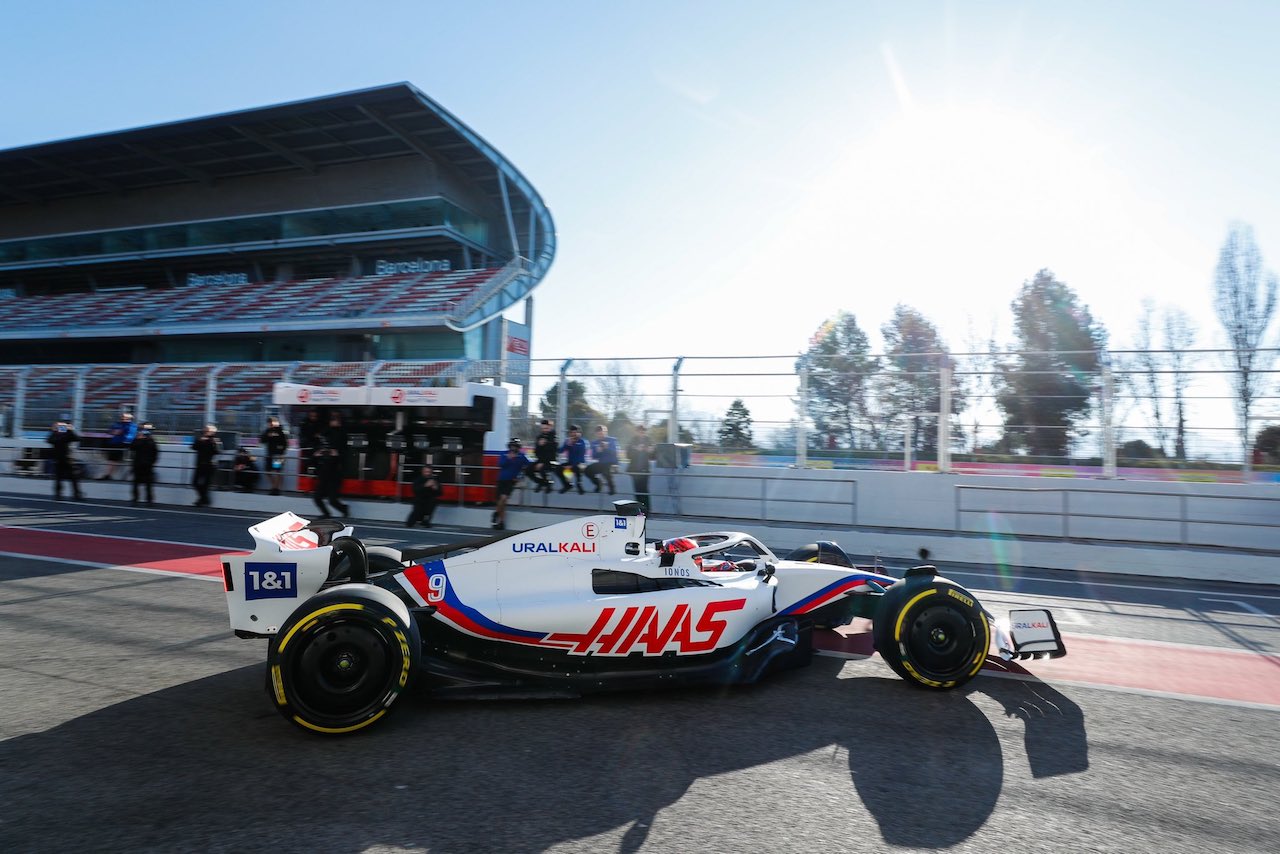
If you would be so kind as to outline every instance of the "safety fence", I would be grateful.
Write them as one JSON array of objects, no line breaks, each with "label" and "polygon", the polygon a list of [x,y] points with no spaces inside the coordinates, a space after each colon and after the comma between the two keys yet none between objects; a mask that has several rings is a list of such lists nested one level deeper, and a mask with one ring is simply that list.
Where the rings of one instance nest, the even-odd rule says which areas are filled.
[{"label": "safety fence", "polygon": [[624,448],[635,424],[650,425],[654,440],[685,443],[694,463],[840,469],[870,468],[1197,480],[1272,480],[1280,476],[1280,451],[1256,446],[1266,428],[1280,424],[1280,372],[1272,368],[1278,351],[1261,351],[1251,374],[1249,414],[1244,414],[1240,373],[1226,349],[1102,353],[1090,372],[1064,368],[1070,354],[1017,354],[1006,352],[871,354],[860,357],[776,356],[524,361],[520,362],[432,361],[35,366],[0,367],[0,435],[38,437],[55,420],[68,416],[82,434],[104,433],[126,408],[167,434],[188,434],[206,423],[254,437],[272,412],[271,386],[278,381],[326,385],[456,385],[467,380],[505,384],[511,392],[510,434],[529,439],[541,417],[554,418],[562,437],[569,423],[606,423]]}]

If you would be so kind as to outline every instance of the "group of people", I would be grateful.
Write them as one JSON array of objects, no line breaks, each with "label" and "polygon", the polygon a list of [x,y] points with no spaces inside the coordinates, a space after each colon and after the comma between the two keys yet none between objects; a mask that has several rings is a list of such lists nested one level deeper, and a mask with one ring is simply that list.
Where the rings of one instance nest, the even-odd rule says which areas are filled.
[{"label": "group of people", "polygon": [[[156,466],[161,453],[150,422],[136,423],[132,413],[126,412],[109,428],[106,453],[107,466],[96,480],[114,480],[117,471],[127,463],[131,471],[131,502],[154,504],[154,486],[156,482]],[[53,425],[45,441],[51,446],[55,499],[62,500],[63,483],[69,484],[72,496],[78,501],[84,498],[80,485],[81,470],[73,447],[82,441],[67,415]],[[195,455],[192,484],[197,496],[195,506],[210,506],[210,493],[216,476],[218,456],[223,452],[216,425],[208,424],[193,441],[192,448]],[[271,486],[271,495],[280,495],[284,459],[288,446],[288,434],[274,415],[259,438],[264,456],[264,467]],[[233,479],[238,490],[253,492],[256,488],[262,474],[251,450],[241,446],[232,463]]]},{"label": "group of people", "polygon": [[[512,438],[499,464],[497,503],[491,519],[493,529],[504,530],[506,505],[521,477],[528,476],[535,484],[535,493],[552,493],[551,475],[559,479],[561,495],[576,487],[578,493],[584,493],[583,480],[589,481],[597,494],[604,485],[611,496],[615,494],[614,475],[619,464],[619,448],[617,440],[609,435],[606,425],[596,425],[594,438],[589,442],[583,438],[580,425],[570,424],[568,436],[562,444],[558,442],[553,423],[548,419],[542,419],[533,447],[534,459],[530,460],[525,454],[522,440]],[[627,449],[627,472],[633,478],[636,496],[647,515],[651,510],[648,484],[654,449],[644,425],[638,425]]]},{"label": "group of people", "polygon": [[[131,413],[124,413],[119,421],[112,425],[109,435],[107,455],[109,465],[98,480],[113,479],[116,470],[124,462],[126,449],[130,452],[132,475],[131,503],[140,504],[140,493],[144,495],[147,504],[154,504],[155,467],[160,454],[159,447],[153,435],[153,425],[148,422],[136,425]],[[84,500],[80,485],[80,471],[73,447],[81,441],[69,418],[64,416],[53,425],[45,441],[51,446],[54,481],[54,498],[61,501],[64,482],[69,484],[74,500]]]},{"label": "group of people", "polygon": [[[535,493],[552,493],[552,476],[557,479],[562,494],[575,489],[584,494],[584,481],[590,482],[597,493],[604,487],[610,496],[616,493],[615,475],[620,463],[618,442],[603,424],[595,426],[593,440],[586,441],[578,424],[570,424],[568,438],[559,443],[552,421],[543,418],[533,449],[533,460],[526,456],[520,439],[512,439],[499,463],[497,504],[491,518],[494,529],[504,529],[506,505],[518,482],[526,476],[535,483]],[[323,517],[331,517],[330,507],[345,516],[350,510],[340,497],[348,438],[339,413],[333,412],[325,423],[314,409],[302,424],[299,443],[303,469],[315,477],[313,499]],[[110,480],[128,457],[132,470],[132,503],[154,503],[155,468],[160,455],[152,423],[135,424],[132,413],[125,412],[108,433],[107,467],[98,480]],[[236,489],[255,492],[264,474],[270,485],[270,495],[280,495],[290,434],[273,415],[258,439],[263,459],[261,468],[250,447],[239,447],[230,468]],[[63,483],[69,483],[75,500],[83,500],[73,448],[81,439],[67,417],[55,423],[46,440],[52,449],[55,499],[62,499]],[[209,506],[222,446],[216,425],[207,424],[193,441],[195,507]],[[650,513],[649,476],[655,450],[644,425],[639,425],[626,448],[626,471],[632,478],[637,500]],[[430,526],[442,489],[434,466],[425,463],[416,471],[412,484],[413,504],[405,526]]]}]

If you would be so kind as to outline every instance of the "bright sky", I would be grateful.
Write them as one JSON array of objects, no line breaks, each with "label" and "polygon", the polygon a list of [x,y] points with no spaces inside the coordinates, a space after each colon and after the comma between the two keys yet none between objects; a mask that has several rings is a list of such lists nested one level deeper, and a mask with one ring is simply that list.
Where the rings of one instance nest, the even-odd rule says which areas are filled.
[{"label": "bright sky", "polygon": [[1199,320],[1201,347],[1221,341],[1208,296],[1216,254],[1232,219],[1252,223],[1269,269],[1280,269],[1280,98],[1280,3],[1061,3],[725,2],[294,2],[10,2],[0,34],[0,78],[6,81],[2,148],[294,100],[404,80],[414,83],[494,144],[533,182],[553,211],[559,234],[558,260],[536,293],[534,358],[786,354],[800,353],[823,320],[845,308],[876,340],[896,301],[914,306],[939,325],[954,352],[1008,320],[1010,302],[1023,281],[1045,266],[1074,288],[1124,348],[1142,297],[1178,304]]}]

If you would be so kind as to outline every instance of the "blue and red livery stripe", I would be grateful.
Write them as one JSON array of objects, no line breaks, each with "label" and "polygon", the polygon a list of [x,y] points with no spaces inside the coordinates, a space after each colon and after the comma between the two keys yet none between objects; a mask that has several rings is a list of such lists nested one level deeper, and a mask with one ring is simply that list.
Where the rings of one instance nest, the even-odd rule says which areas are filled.
[{"label": "blue and red livery stripe", "polygon": [[870,581],[880,582],[884,580],[874,576],[862,575],[847,576],[798,601],[779,612],[783,615],[795,615],[808,613],[823,606]]},{"label": "blue and red livery stripe", "polygon": [[[570,647],[572,643],[548,641],[546,632],[528,631],[505,626],[491,619],[476,609],[461,602],[448,579],[443,561],[434,561],[424,565],[416,564],[408,567],[401,575],[421,603],[434,605],[438,616],[462,631],[481,637],[508,642],[540,646]],[[436,598],[436,592],[430,588],[428,578],[435,574],[445,575],[444,598]]]}]

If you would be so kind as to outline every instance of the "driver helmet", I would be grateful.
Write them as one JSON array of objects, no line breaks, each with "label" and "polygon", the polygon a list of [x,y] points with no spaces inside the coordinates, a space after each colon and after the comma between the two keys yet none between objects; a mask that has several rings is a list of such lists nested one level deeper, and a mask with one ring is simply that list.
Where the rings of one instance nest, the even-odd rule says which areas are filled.
[{"label": "driver helmet", "polygon": [[692,550],[697,547],[697,543],[692,539],[688,537],[678,537],[665,540],[661,545],[661,551],[665,553],[676,554]]}]

